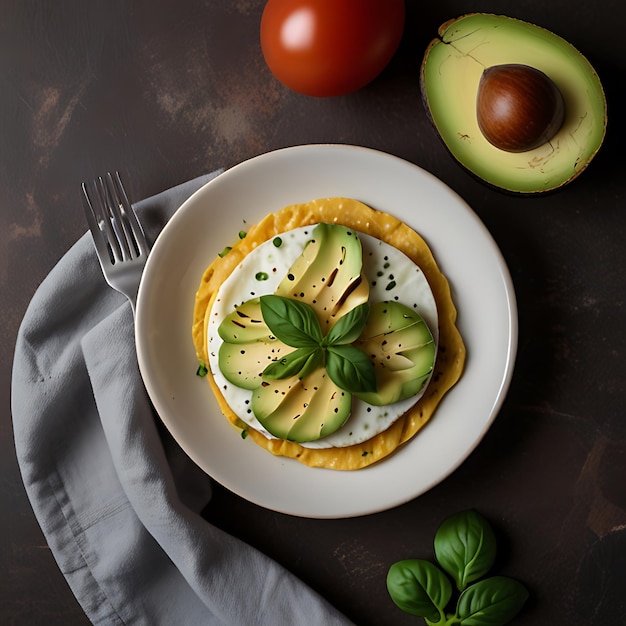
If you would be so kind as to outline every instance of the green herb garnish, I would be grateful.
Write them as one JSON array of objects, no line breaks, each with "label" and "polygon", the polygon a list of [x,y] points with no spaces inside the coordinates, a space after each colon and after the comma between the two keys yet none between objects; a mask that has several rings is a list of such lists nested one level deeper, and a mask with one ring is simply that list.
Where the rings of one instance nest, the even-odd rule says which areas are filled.
[{"label": "green herb garnish", "polygon": [[203,363],[201,362],[198,367],[196,373],[196,375],[200,377],[204,377],[208,374],[208,370],[207,366]]},{"label": "green herb garnish", "polygon": [[[439,566],[425,560],[410,559],[397,562],[390,567],[387,577],[387,589],[394,603],[403,611],[423,618],[429,626],[450,626],[454,624],[477,626],[499,626],[507,623],[516,616],[528,598],[528,591],[519,581],[503,576],[494,576],[483,578],[493,566],[496,554],[496,538],[488,522],[473,509],[456,514],[445,520],[436,533],[434,543],[435,554]],[[453,580],[458,591],[454,613],[445,612],[455,595],[450,578]]]},{"label": "green herb garnish", "polygon": [[315,347],[322,341],[323,337],[320,325],[315,313],[311,306],[303,302],[276,295],[265,295],[260,298],[261,308],[264,321],[275,336],[289,346],[297,348],[304,347]]},{"label": "green herb garnish", "polygon": [[340,388],[351,393],[376,391],[376,381],[373,362],[362,351],[351,344],[360,336],[368,317],[369,307],[367,303],[359,305],[340,318],[325,337],[323,335],[317,316],[311,306],[303,302],[276,295],[265,295],[260,298],[262,315],[269,329],[282,342],[297,349],[284,357],[269,364],[262,373],[264,377],[270,379],[281,379],[296,375],[302,378],[320,366],[325,366],[329,377]]},{"label": "green herb garnish", "polygon": [[222,258],[228,254],[231,250],[232,248],[233,247],[227,246],[217,255]]},{"label": "green herb garnish", "polygon": [[273,240],[273,245],[278,248],[279,247],[281,246],[283,242],[281,237],[275,237]]}]

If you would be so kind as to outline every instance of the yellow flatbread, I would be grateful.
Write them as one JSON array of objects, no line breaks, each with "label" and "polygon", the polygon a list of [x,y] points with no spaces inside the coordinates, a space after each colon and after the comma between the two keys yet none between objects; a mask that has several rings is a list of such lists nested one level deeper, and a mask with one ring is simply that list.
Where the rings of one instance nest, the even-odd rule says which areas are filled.
[{"label": "yellow flatbread", "polygon": [[262,243],[295,228],[324,222],[340,224],[377,238],[397,248],[414,261],[423,271],[429,283],[437,305],[439,326],[438,352],[434,372],[426,392],[416,404],[385,431],[364,442],[350,446],[318,449],[305,447],[289,441],[268,438],[240,421],[227,403],[209,371],[207,377],[222,412],[235,427],[247,430],[249,437],[272,454],[293,458],[309,466],[340,470],[354,470],[363,468],[383,459],[413,437],[432,416],[442,397],[459,380],[464,367],[466,351],[462,338],[456,326],[457,313],[452,298],[449,283],[439,269],[427,244],[421,236],[395,217],[371,208],[359,201],[347,198],[327,198],[289,206],[269,215],[248,230],[247,234],[224,257],[217,257],[205,271],[196,295],[192,333],[198,359],[207,365],[209,361],[207,351],[207,322],[220,286],[247,254]]}]

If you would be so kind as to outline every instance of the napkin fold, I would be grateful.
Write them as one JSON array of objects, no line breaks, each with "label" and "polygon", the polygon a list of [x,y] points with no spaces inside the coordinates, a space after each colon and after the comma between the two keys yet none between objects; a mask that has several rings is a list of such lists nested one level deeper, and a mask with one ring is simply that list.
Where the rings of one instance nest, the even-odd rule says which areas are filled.
[{"label": "napkin fold", "polygon": [[[210,479],[188,458],[159,423],[141,380],[136,359],[132,310],[126,298],[109,287],[103,279],[89,232],[84,234],[52,270],[33,297],[20,328],[16,344],[12,384],[12,411],[16,450],[24,484],[36,516],[56,560],[85,613],[94,624],[170,625],[343,625],[351,623],[299,579],[265,555],[205,521],[199,514],[212,495]],[[136,204],[143,225],[151,241],[183,201],[217,174],[219,170]]]}]

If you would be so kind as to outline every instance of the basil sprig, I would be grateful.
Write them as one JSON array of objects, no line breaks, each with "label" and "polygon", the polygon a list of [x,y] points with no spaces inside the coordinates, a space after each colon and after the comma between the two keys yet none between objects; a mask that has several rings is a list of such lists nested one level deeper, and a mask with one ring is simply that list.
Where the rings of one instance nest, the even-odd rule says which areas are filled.
[{"label": "basil sprig", "polygon": [[304,302],[275,295],[263,295],[260,299],[262,317],[270,330],[280,341],[296,350],[269,364],[263,371],[263,376],[268,379],[282,379],[294,376],[302,378],[319,367],[326,367],[329,378],[340,388],[351,393],[376,391],[376,382],[374,365],[362,351],[351,344],[360,336],[366,324],[369,311],[368,303],[364,303],[354,308],[340,318],[325,336],[313,308]]},{"label": "basil sprig", "polygon": [[[434,543],[436,557],[440,567],[426,560],[408,559],[393,564],[387,573],[387,589],[394,603],[405,612],[422,617],[429,626],[450,626],[454,624],[465,626],[498,626],[506,624],[516,616],[528,598],[528,592],[522,584],[514,579],[502,576],[483,578],[494,564],[496,552],[495,536],[488,522],[477,511],[469,510],[450,516],[437,530]],[[453,587],[446,573],[454,580],[458,591],[454,613],[445,612],[453,597]]]}]

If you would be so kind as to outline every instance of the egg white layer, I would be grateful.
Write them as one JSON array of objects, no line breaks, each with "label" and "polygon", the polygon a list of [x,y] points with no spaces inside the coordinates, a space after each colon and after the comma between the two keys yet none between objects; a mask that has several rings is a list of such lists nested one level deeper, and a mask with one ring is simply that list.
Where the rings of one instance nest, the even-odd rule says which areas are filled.
[{"label": "egg white layer", "polygon": [[[250,252],[220,287],[209,318],[207,333],[210,370],[226,401],[240,419],[269,439],[274,438],[260,424],[250,409],[251,391],[235,386],[224,378],[218,366],[219,349],[223,341],[218,333],[218,328],[223,319],[238,306],[249,299],[273,293],[294,262],[299,257],[315,226],[306,226],[281,234],[279,238],[266,241]],[[438,320],[435,299],[425,276],[419,267],[403,253],[392,246],[367,234],[358,233],[363,252],[363,269],[370,286],[370,302],[395,300],[417,311],[429,327],[436,343],[438,342]],[[424,384],[422,393],[394,404],[380,407],[370,405],[353,397],[352,412],[345,425],[333,434],[319,440],[300,444],[309,448],[344,447],[360,443],[385,430],[417,402],[428,385]]]}]

